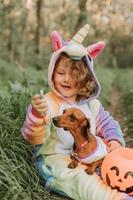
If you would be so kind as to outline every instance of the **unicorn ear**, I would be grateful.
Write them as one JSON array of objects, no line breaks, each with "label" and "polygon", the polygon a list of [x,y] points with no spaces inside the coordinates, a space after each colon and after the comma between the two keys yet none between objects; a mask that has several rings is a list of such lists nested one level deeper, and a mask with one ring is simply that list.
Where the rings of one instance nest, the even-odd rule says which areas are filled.
[{"label": "unicorn ear", "polygon": [[98,42],[89,46],[86,48],[90,56],[94,59],[101,53],[105,46],[105,43],[103,41],[99,41],[101,42]]},{"label": "unicorn ear", "polygon": [[63,47],[63,43],[62,39],[60,35],[57,31],[53,31],[51,35],[52,45],[52,50],[55,51],[56,51],[62,47]]}]

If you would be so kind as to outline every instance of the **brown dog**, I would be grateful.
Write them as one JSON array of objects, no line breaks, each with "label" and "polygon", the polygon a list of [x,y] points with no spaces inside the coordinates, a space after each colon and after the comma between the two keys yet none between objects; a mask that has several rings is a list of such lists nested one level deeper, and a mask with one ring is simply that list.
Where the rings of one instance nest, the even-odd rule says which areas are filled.
[{"label": "brown dog", "polygon": [[[85,115],[80,109],[76,108],[70,108],[65,110],[64,110],[63,114],[59,116],[53,118],[53,122],[55,126],[62,128],[64,128],[64,130],[68,130],[72,135],[74,139],[74,144],[71,156],[72,157],[72,161],[68,166],[69,168],[73,168],[77,167],[78,163],[80,162],[85,165],[87,165],[87,167],[85,171],[89,174],[93,174],[96,168],[101,166],[103,159],[104,158],[101,158],[98,160],[91,163],[88,163],[84,162],[84,159],[85,158],[95,152],[97,145],[96,137],[90,133],[90,122],[86,117]],[[79,158],[84,158],[82,159]]]}]

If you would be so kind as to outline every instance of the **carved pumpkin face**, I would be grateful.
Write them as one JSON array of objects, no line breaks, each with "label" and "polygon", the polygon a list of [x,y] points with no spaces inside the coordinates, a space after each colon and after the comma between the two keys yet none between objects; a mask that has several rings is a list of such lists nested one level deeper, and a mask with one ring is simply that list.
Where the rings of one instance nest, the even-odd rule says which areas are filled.
[{"label": "carved pumpkin face", "polygon": [[114,151],[113,151],[106,156],[102,164],[101,171],[102,177],[104,182],[113,188],[118,190],[124,192],[128,193],[129,195],[133,195],[133,149],[121,147],[122,148],[117,149]]}]

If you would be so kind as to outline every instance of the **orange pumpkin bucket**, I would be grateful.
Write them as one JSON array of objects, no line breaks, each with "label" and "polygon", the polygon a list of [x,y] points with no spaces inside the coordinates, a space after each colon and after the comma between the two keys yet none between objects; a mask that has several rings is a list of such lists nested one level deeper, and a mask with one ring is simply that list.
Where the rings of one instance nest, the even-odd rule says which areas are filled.
[{"label": "orange pumpkin bucket", "polygon": [[119,191],[124,192],[129,194],[127,195],[133,195],[133,149],[129,148],[122,147],[113,151],[106,156],[102,164],[101,169],[101,174],[104,182],[112,188],[116,189]]}]

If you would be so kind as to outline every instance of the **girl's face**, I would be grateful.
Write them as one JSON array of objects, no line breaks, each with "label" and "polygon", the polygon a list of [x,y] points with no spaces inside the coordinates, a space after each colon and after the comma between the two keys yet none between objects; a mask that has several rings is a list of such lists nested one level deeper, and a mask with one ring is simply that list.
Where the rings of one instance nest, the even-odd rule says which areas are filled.
[{"label": "girl's face", "polygon": [[68,65],[64,65],[64,62],[61,60],[56,67],[54,73],[53,78],[54,86],[59,93],[63,96],[67,98],[69,101],[74,102],[75,102],[78,92],[78,89],[77,89],[75,81],[73,80],[71,66]]}]

